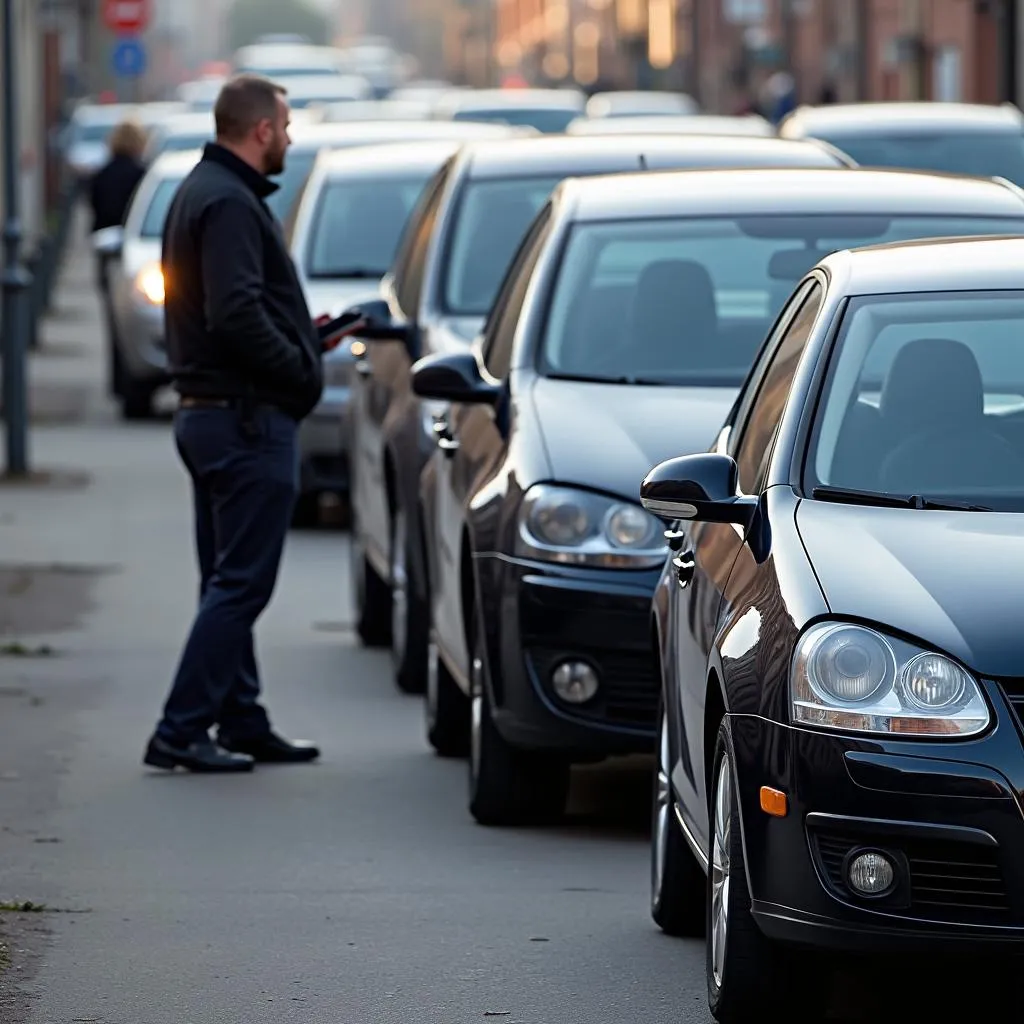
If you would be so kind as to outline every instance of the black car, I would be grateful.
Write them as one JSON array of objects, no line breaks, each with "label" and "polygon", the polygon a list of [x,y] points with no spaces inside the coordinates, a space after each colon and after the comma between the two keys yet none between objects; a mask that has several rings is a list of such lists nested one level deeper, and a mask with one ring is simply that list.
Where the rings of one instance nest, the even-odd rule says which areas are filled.
[{"label": "black car", "polygon": [[881,102],[798,107],[782,121],[777,132],[781,138],[796,139],[818,138],[839,147],[863,166],[904,168],[1002,178],[1024,186],[1024,114],[1012,104],[994,105],[926,101],[922,102]]},{"label": "black car", "polygon": [[421,403],[410,390],[410,368],[419,356],[467,351],[482,327],[504,273],[533,217],[559,182],[566,177],[664,168],[732,166],[850,167],[850,160],[825,144],[784,142],[776,139],[683,137],[573,138],[547,136],[467,145],[429,184],[407,227],[391,273],[382,283],[381,301],[362,305],[370,323],[362,336],[366,357],[359,362],[351,403],[349,448],[353,515],[353,573],[358,634],[365,644],[391,646],[398,685],[406,691],[422,692],[427,639],[424,571],[418,501],[420,472],[434,447],[433,418],[444,412],[444,403]]},{"label": "black car", "polygon": [[638,504],[637,480],[650,465],[680,450],[705,451],[723,422],[777,312],[803,274],[828,252],[861,243],[939,235],[1019,231],[1024,199],[1018,191],[995,183],[895,172],[748,169],[628,175],[564,183],[535,221],[501,289],[482,341],[471,353],[432,356],[414,367],[413,388],[422,397],[452,402],[446,426],[437,432],[438,449],[421,481],[432,627],[427,698],[429,739],[442,754],[470,753],[470,811],[482,824],[546,819],[563,811],[571,762],[654,749],[660,684],[651,648],[651,602],[668,551],[661,527]]},{"label": "black car", "polygon": [[[642,483],[643,506],[669,523],[673,552],[655,594],[653,627],[663,686],[652,852],[652,908],[657,924],[673,934],[706,934],[710,1009],[722,1024],[779,1016],[794,990],[811,1007],[834,964],[856,953],[1024,953],[1024,833],[1019,798],[1024,779],[1024,648],[1020,641],[1019,579],[1024,568],[1024,295],[1020,274],[1024,239],[959,240],[899,244],[831,255],[806,277],[780,315],[712,451],[663,462]],[[816,970],[807,971],[807,948],[818,953]],[[998,226],[1020,233],[1015,220]]]}]

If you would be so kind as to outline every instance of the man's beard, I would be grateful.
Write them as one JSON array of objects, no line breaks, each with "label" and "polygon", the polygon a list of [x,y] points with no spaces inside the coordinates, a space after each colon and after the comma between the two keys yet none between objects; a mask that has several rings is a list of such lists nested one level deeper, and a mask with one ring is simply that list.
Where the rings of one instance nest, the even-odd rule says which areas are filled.
[{"label": "man's beard", "polygon": [[274,176],[283,173],[285,166],[285,151],[283,148],[278,151],[269,151],[266,156],[265,161],[265,176]]}]

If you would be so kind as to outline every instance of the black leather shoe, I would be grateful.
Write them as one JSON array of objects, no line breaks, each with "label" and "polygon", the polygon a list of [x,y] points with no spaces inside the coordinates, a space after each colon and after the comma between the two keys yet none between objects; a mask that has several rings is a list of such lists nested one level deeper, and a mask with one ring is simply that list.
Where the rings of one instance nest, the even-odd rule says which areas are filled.
[{"label": "black leather shoe", "polygon": [[178,747],[155,735],[149,742],[143,761],[145,765],[168,770],[179,767],[198,773],[226,773],[249,772],[254,768],[254,758],[243,753],[229,752],[210,740],[199,741],[186,747]]},{"label": "black leather shoe", "polygon": [[251,756],[255,761],[265,763],[304,763],[314,761],[320,757],[320,749],[311,742],[301,740],[291,741],[283,738],[272,732],[257,737],[235,738],[221,733],[218,738],[220,744],[226,750]]}]

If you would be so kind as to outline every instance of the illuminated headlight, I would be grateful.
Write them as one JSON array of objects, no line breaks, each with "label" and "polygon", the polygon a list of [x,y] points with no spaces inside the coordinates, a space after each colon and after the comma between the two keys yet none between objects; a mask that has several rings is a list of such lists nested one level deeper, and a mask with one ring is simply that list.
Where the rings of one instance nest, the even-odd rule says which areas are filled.
[{"label": "illuminated headlight", "polygon": [[517,554],[523,557],[567,564],[600,566],[615,568],[637,568],[662,565],[666,551],[660,522],[637,505],[579,489],[549,485],[537,485],[529,490],[520,508],[517,538]]},{"label": "illuminated headlight", "polygon": [[135,281],[135,290],[145,301],[154,306],[163,306],[165,299],[165,280],[160,264],[154,263],[146,266],[137,274]]},{"label": "illuminated headlight", "polygon": [[835,730],[937,738],[956,738],[977,734],[988,727],[991,716],[978,684],[961,666],[942,654],[926,651],[863,626],[839,623],[827,623],[814,626],[799,639],[792,662],[790,683],[793,722]]}]

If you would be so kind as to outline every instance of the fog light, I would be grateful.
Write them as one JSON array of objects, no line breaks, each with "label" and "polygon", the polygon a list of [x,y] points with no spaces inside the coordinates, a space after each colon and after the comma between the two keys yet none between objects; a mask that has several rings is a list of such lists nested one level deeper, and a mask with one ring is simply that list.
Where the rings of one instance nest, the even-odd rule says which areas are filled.
[{"label": "fog light", "polygon": [[596,672],[588,663],[580,661],[567,661],[559,664],[552,673],[552,683],[557,696],[566,703],[583,704],[594,697],[599,687],[599,680]]},{"label": "fog light", "polygon": [[850,887],[855,891],[863,895],[876,896],[884,893],[892,887],[895,876],[894,867],[887,857],[876,851],[866,851],[851,859],[847,872],[847,876]]}]

